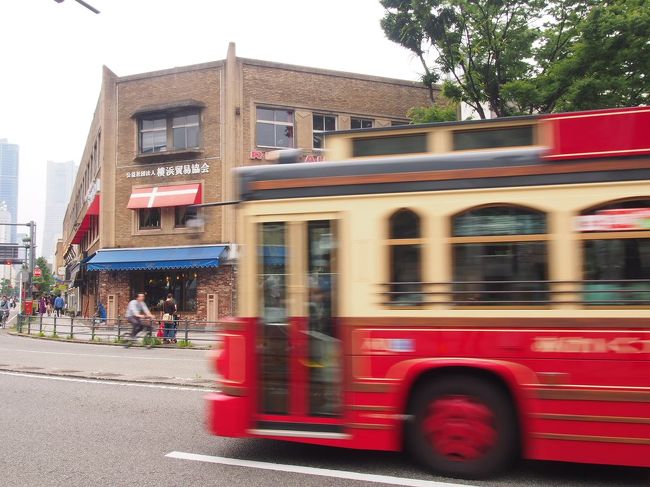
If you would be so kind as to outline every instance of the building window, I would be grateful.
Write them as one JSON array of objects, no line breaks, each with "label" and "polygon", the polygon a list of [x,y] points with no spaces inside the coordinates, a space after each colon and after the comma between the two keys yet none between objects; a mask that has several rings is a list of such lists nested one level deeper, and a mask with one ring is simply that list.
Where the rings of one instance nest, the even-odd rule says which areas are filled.
[{"label": "building window", "polygon": [[294,148],[294,114],[292,110],[261,107],[257,107],[256,112],[257,116],[256,120],[256,134],[257,146],[263,147],[282,148]]},{"label": "building window", "polygon": [[131,285],[132,295],[141,292],[145,292],[147,306],[153,311],[162,311],[162,305],[168,294],[172,294],[177,305],[179,312],[196,312],[197,308],[197,293],[198,277],[196,271],[191,270],[177,271],[131,272]]},{"label": "building window", "polygon": [[517,127],[511,127],[488,129],[474,129],[458,131],[453,131],[453,150],[470,150],[494,148],[525,146],[529,146],[533,144],[533,126],[519,126]]},{"label": "building window", "polygon": [[140,208],[139,211],[139,229],[157,229],[161,228],[161,208]]},{"label": "building window", "polygon": [[355,118],[351,118],[351,129],[373,128],[374,122],[372,119]]},{"label": "building window", "polygon": [[533,305],[548,301],[547,238],[546,215],[542,212],[520,207],[504,205],[495,205],[466,211],[452,218],[453,286],[453,302],[457,305]]},{"label": "building window", "polygon": [[313,149],[320,149],[324,148],[324,139],[323,132],[328,131],[332,131],[336,130],[336,117],[331,115],[313,114]]},{"label": "building window", "polygon": [[650,199],[638,199],[611,203],[584,211],[578,218],[578,228],[581,233],[583,256],[583,294],[585,303],[593,305],[609,305],[647,306],[650,301],[650,227]]},{"label": "building window", "polygon": [[423,241],[421,237],[420,218],[416,213],[408,209],[400,209],[391,215],[389,222],[389,238],[388,243],[390,263],[389,304],[405,306],[422,304],[421,254]]},{"label": "building window", "polygon": [[200,147],[200,116],[198,110],[181,114],[169,115],[160,115],[149,117],[144,117],[139,120],[139,129],[140,133],[139,142],[139,149],[141,154],[165,152],[169,146],[176,150],[181,150],[196,149]]},{"label": "building window", "polygon": [[165,152],[167,148],[167,120],[164,118],[154,118],[150,119],[140,119],[140,152],[143,153]]},{"label": "building window", "polygon": [[172,117],[172,132],[174,148],[176,150],[195,148],[199,148],[199,117],[198,113]]},{"label": "building window", "polygon": [[188,226],[188,222],[193,220],[198,221],[198,208],[191,207],[185,206],[176,206],[175,209],[175,227],[184,227]]},{"label": "building window", "polygon": [[427,134],[411,134],[409,135],[383,137],[361,138],[352,140],[353,148],[353,157],[357,157],[398,154],[419,153],[427,152]]}]

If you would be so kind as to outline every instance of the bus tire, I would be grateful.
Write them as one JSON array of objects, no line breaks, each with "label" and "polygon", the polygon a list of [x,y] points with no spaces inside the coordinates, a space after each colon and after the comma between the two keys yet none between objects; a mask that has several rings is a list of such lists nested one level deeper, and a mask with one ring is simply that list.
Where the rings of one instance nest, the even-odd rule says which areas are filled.
[{"label": "bus tire", "polygon": [[470,479],[487,478],[505,470],[516,458],[519,446],[517,418],[515,409],[509,396],[503,387],[491,381],[468,375],[452,375],[433,380],[424,384],[415,391],[410,404],[411,419],[406,426],[406,445],[412,455],[429,469],[446,476]]}]

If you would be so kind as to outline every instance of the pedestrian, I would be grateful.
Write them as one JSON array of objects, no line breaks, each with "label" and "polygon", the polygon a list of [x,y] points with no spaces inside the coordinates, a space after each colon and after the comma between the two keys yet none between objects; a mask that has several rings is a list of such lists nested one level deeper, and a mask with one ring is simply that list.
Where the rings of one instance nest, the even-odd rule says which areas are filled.
[{"label": "pedestrian", "polygon": [[165,326],[163,338],[165,343],[175,342],[176,314],[177,312],[177,306],[172,294],[170,292],[163,304],[163,313],[162,320]]},{"label": "pedestrian", "polygon": [[9,305],[10,307],[8,298],[4,294],[0,300],[0,326],[5,327],[10,312]]},{"label": "pedestrian", "polygon": [[105,324],[106,322],[107,317],[107,313],[105,308],[101,302],[97,302],[97,314],[101,320],[100,324]]},{"label": "pedestrian", "polygon": [[47,295],[45,299],[46,301],[46,305],[47,315],[48,317],[52,315],[53,311],[53,299],[51,295]]},{"label": "pedestrian", "polygon": [[65,306],[65,301],[62,295],[57,295],[57,296],[54,300],[54,304],[55,316],[60,317],[61,317],[63,310]]},{"label": "pedestrian", "polygon": [[[147,331],[147,336],[151,337],[152,329],[151,319],[154,318],[144,301],[145,297],[145,293],[138,293],[136,298],[132,300],[128,303],[126,314],[127,321],[133,326],[129,340],[126,342],[125,347],[129,348],[137,338],[138,333],[143,330]],[[142,321],[145,318],[149,318],[148,324]],[[151,349],[151,343],[146,347]]]},{"label": "pedestrian", "polygon": [[47,308],[47,303],[46,298],[43,294],[39,299],[39,308],[38,306],[40,316],[42,317],[46,312]]}]

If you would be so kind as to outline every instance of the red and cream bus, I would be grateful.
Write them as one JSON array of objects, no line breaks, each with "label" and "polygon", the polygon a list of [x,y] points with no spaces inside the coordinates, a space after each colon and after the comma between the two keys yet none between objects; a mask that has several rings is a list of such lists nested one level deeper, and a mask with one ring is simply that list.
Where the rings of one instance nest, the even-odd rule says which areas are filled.
[{"label": "red and cream bus", "polygon": [[[535,143],[517,147],[373,157],[330,162],[248,167],[239,170],[238,230],[242,246],[238,280],[238,317],[224,324],[222,349],[215,361],[220,377],[220,392],[208,396],[208,425],[214,435],[276,439],[367,450],[407,450],[430,469],[450,476],[483,477],[497,473],[519,455],[523,458],[650,467],[650,131],[650,108],[528,117]],[[459,123],[451,127],[465,132],[471,124]]]}]

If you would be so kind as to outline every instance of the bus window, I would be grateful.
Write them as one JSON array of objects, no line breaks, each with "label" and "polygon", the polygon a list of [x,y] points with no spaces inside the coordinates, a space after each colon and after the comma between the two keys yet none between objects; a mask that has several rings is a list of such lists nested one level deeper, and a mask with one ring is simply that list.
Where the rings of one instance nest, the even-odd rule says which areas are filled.
[{"label": "bus window", "polygon": [[626,200],[604,205],[584,211],[578,219],[578,225],[583,242],[583,301],[588,305],[610,305],[647,306],[650,301],[650,229],[650,200]]},{"label": "bus window", "polygon": [[288,358],[287,282],[288,269],[286,239],[286,223],[261,223],[259,233],[260,244],[258,248],[258,280],[260,311],[259,347],[262,351],[259,370],[260,384],[260,411],[269,414],[288,414],[288,391],[289,387]]},{"label": "bus window", "polygon": [[335,319],[336,295],[336,243],[334,222],[325,220],[307,222],[307,251],[308,317],[309,362],[309,414],[315,416],[340,416],[342,403],[341,392],[341,372],[340,343]]},{"label": "bus window", "polygon": [[390,300],[390,305],[407,306],[422,304],[422,294],[421,259],[422,245],[420,219],[416,213],[408,209],[400,209],[391,215],[389,222],[389,232]]},{"label": "bus window", "polygon": [[546,214],[531,209],[506,205],[497,205],[467,210],[452,218],[453,286],[453,305],[533,305],[548,301]]}]

